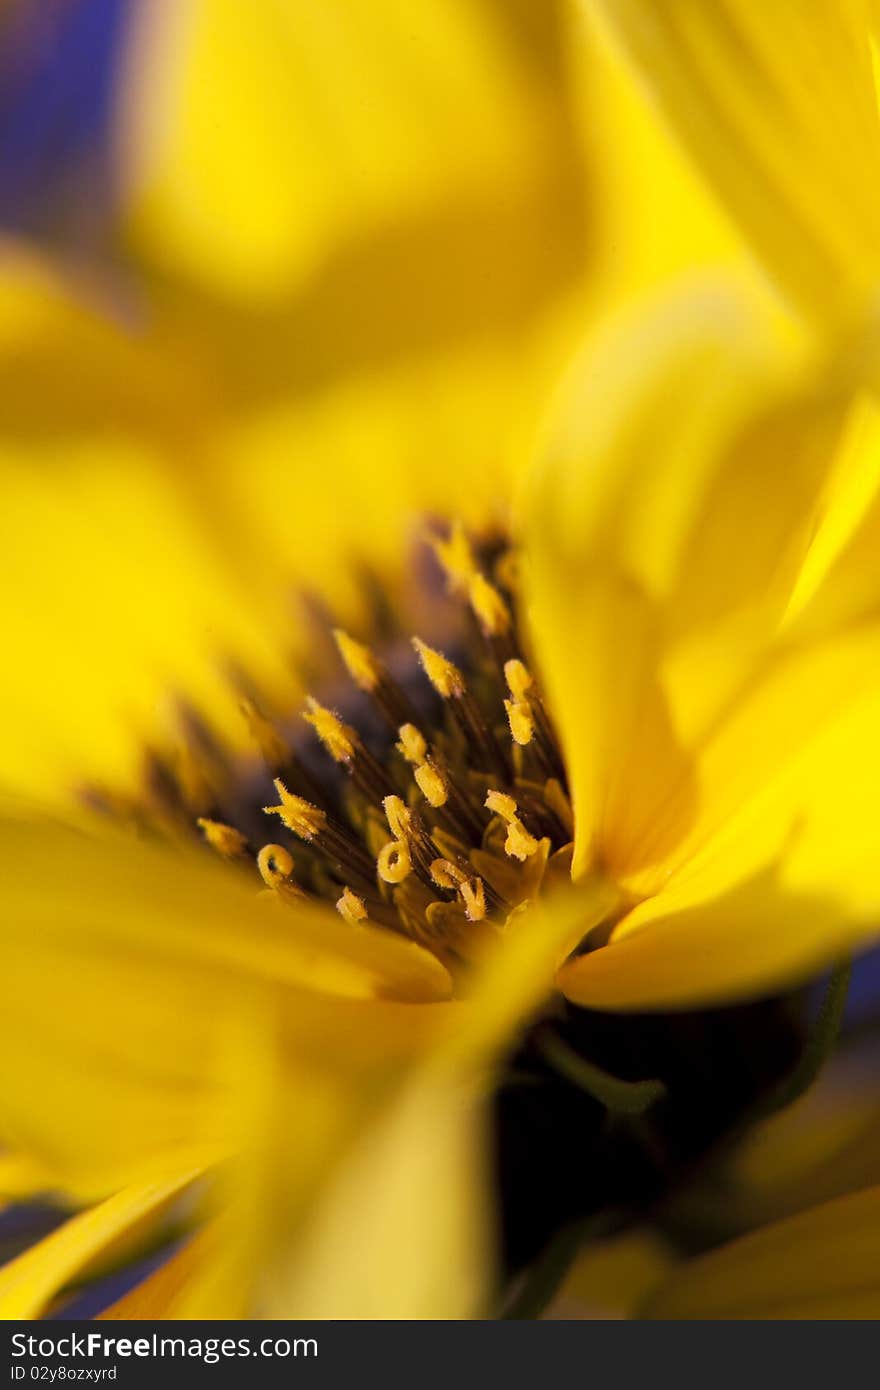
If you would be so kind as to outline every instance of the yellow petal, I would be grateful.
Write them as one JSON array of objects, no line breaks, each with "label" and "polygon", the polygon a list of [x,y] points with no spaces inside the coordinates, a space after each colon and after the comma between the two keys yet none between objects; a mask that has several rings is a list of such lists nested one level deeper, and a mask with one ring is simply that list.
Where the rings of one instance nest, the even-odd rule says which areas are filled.
[{"label": "yellow petal", "polygon": [[[693,858],[671,876],[666,887],[622,918],[608,946],[570,962],[560,971],[560,987],[578,1003],[608,1008],[683,1007],[769,992],[803,979],[876,935],[880,900],[880,883],[873,829],[873,809],[880,766],[880,741],[877,736],[880,701],[876,688],[843,707],[780,766],[768,768],[766,782]],[[810,681],[791,687],[789,718],[796,718],[796,700],[808,701]],[[873,637],[859,663],[863,672],[868,660],[876,671],[877,637]],[[828,663],[845,677],[845,651],[831,649]],[[773,723],[766,728],[772,743]]]},{"label": "yellow petal", "polygon": [[749,1235],[686,1264],[649,1301],[644,1315],[665,1319],[875,1319],[880,1313],[880,1188],[873,1188],[839,1199]]},{"label": "yellow petal", "polygon": [[416,1046],[432,1010],[381,1002],[376,993],[406,991],[409,997],[435,998],[448,992],[448,976],[427,953],[388,936],[351,928],[330,910],[283,911],[264,901],[219,863],[156,849],[118,836],[99,841],[67,832],[6,825],[3,834],[4,961],[0,1031],[7,1060],[0,1089],[0,1133],[10,1145],[36,1157],[78,1189],[95,1194],[136,1177],[159,1156],[197,1153],[201,1160],[230,1146],[229,1118],[221,1103],[232,1085],[229,1072],[238,1019],[253,1009],[272,1019],[281,1000],[284,1036],[307,1057],[352,1057],[364,1066],[387,1046],[399,1055]]},{"label": "yellow petal", "polygon": [[585,22],[572,38],[572,62],[583,64],[577,76],[583,99],[583,122],[590,155],[593,266],[589,286],[591,306],[606,308],[697,268],[741,264],[747,254],[740,234],[664,122],[658,120],[625,56],[587,7]]},{"label": "yellow petal", "polygon": [[189,0],[153,8],[139,27],[129,70],[131,219],[138,249],[221,293],[267,300],[290,292],[312,273],[365,276],[364,259],[382,274],[407,275],[414,265],[434,256],[443,283],[419,279],[417,293],[441,306],[451,288],[482,300],[480,318],[514,296],[513,266],[524,272],[516,291],[521,304],[533,286],[559,274],[554,256],[529,251],[529,227],[541,223],[544,253],[558,235],[562,254],[578,223],[567,109],[559,7],[552,5],[527,22],[505,4],[427,0],[405,18],[394,3],[338,0],[305,10],[290,0],[272,0],[247,16],[233,0]]},{"label": "yellow petal", "polygon": [[167,1178],[124,1189],[97,1205],[72,1217],[48,1236],[0,1269],[0,1316],[4,1319],[34,1318],[43,1313],[53,1297],[75,1276],[84,1276],[96,1259],[122,1247],[122,1242],[134,1238],[138,1230],[154,1220],[193,1180],[197,1174],[184,1172]]},{"label": "yellow petal", "polygon": [[362,1132],[303,1225],[287,1261],[281,1261],[267,1282],[267,1316],[309,1318],[402,1319],[445,1319],[477,1316],[484,1306],[492,1284],[491,1251],[492,1217],[484,1155],[488,1146],[482,1119],[467,1088],[433,1075],[419,1076]]},{"label": "yellow petal", "polygon": [[[660,877],[664,858],[687,831],[699,808],[693,750],[750,672],[783,617],[817,521],[843,415],[842,404],[818,387],[795,392],[785,382],[785,357],[774,358],[760,326],[723,294],[703,291],[662,304],[636,324],[616,325],[577,367],[554,415],[548,443],[526,491],[524,526],[527,547],[530,629],[571,775],[576,823],[575,874],[595,855],[619,877],[650,869]],[[666,807],[673,790],[678,794],[673,815]]]},{"label": "yellow petal", "polygon": [[589,0],[609,16],[652,93],[708,180],[723,198],[779,283],[808,313],[839,321],[867,308],[876,291],[880,262],[880,145],[867,0],[783,0],[759,7],[746,0],[720,0],[708,5],[699,0]]}]

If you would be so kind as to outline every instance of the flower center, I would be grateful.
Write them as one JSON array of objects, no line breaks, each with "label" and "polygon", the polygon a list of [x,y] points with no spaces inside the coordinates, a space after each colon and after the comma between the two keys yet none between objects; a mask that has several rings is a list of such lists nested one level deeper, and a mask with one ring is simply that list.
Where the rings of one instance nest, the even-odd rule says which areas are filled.
[{"label": "flower center", "polygon": [[[403,934],[433,952],[455,975],[502,930],[509,914],[540,892],[549,879],[570,875],[572,817],[559,747],[520,636],[513,553],[506,544],[472,542],[457,524],[429,541],[445,581],[443,651],[392,621],[392,632],[371,646],[336,628],[337,676],[344,670],[346,685],[327,699],[322,681],[293,721],[274,721],[250,697],[240,703],[268,776],[248,782],[227,766],[209,776],[210,757],[191,744],[183,765],[164,768],[163,795],[198,827],[209,847],[228,860],[254,863],[266,886],[291,905],[307,896],[329,900],[351,925],[366,923]],[[434,613],[440,574],[435,563],[422,582],[432,591]],[[415,584],[426,565],[414,565]]]}]

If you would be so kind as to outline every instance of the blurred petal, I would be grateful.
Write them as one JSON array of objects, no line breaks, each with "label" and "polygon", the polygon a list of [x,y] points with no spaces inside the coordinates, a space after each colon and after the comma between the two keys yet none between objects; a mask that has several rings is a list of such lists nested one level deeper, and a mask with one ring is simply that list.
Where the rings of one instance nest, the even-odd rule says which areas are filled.
[{"label": "blurred petal", "polygon": [[[435,268],[445,268],[445,284],[422,283],[419,293],[433,297],[452,288],[479,296],[486,316],[515,296],[522,301],[560,273],[578,234],[573,150],[568,128],[561,6],[546,4],[539,18],[495,1],[427,0],[404,18],[395,4],[345,0],[308,8],[278,0],[246,13],[232,0],[191,0],[150,8],[142,23],[132,76],[130,157],[141,175],[133,210],[137,243],[169,266],[222,293],[269,300],[335,260],[398,250],[424,264],[426,248],[445,246]],[[528,266],[515,290],[511,274]],[[530,243],[539,226],[542,251]]]},{"label": "blurred petal", "polygon": [[[761,357],[762,330],[725,294],[686,294],[612,333],[577,366],[555,415],[551,436],[526,494],[524,525],[529,568],[530,630],[572,777],[576,825],[575,874],[595,855],[618,877],[646,870],[656,874],[697,813],[694,749],[750,672],[780,621],[812,536],[843,415],[843,405],[817,388],[793,395],[783,381],[784,358]],[[784,474],[771,465],[781,452],[789,462]]]},{"label": "blurred petal", "polygon": [[721,194],[777,280],[808,312],[840,320],[867,306],[875,295],[880,269],[880,137],[870,42],[869,5],[863,0],[817,0],[806,6],[794,0],[758,7],[745,0],[721,0],[708,6],[698,0],[592,0],[608,15],[640,69],[646,83],[707,178]]},{"label": "blurred petal", "polygon": [[5,826],[4,831],[4,952],[2,1038],[7,1061],[0,1089],[0,1136],[41,1161],[66,1185],[95,1194],[137,1178],[159,1160],[202,1163],[229,1148],[236,1115],[228,1097],[235,1081],[240,1023],[254,1012],[303,1058],[346,1064],[354,1076],[383,1057],[404,1057],[417,1045],[433,1015],[414,1003],[399,1005],[378,1001],[376,994],[404,992],[413,1000],[447,995],[449,978],[431,955],[389,934],[353,930],[330,910],[280,911],[219,865],[118,837],[99,842],[68,832]]},{"label": "blurred petal", "polygon": [[[769,768],[766,782],[688,864],[671,876],[665,888],[636,907],[619,923],[607,948],[571,960],[559,974],[560,988],[577,1003],[608,1008],[680,1007],[725,1001],[790,986],[877,935],[880,889],[871,810],[880,769],[880,743],[876,735],[880,702],[876,690],[860,700],[850,700],[779,767]],[[863,683],[865,670],[876,669],[877,638],[872,636],[858,654],[856,670]],[[835,676],[846,677],[846,652],[839,647],[824,655]],[[792,684],[786,708],[793,713],[812,687],[801,681]],[[772,746],[773,722],[759,721],[762,732],[756,755]]]},{"label": "blurred petal", "polygon": [[684,1265],[649,1302],[643,1313],[654,1319],[874,1319],[880,1314],[880,1188],[874,1188],[836,1200],[747,1236]]},{"label": "blurred petal", "polygon": [[466,1089],[439,1078],[418,1077],[358,1139],[297,1240],[289,1266],[276,1269],[267,1283],[268,1317],[383,1319],[452,1319],[477,1316],[484,1306],[492,1283],[490,1252],[492,1214],[482,1156],[488,1146],[479,1115]]},{"label": "blurred petal", "polygon": [[106,1257],[112,1249],[122,1253],[124,1243],[136,1238],[138,1230],[157,1219],[163,1208],[173,1201],[198,1174],[188,1172],[121,1190],[105,1201],[74,1216],[37,1244],[0,1269],[0,1319],[34,1319],[44,1312],[54,1296],[76,1276],[84,1276],[98,1257]]}]

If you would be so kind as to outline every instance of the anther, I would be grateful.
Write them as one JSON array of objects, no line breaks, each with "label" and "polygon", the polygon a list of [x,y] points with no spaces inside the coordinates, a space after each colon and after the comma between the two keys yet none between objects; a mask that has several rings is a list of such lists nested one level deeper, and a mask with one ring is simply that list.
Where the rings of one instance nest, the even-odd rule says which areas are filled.
[{"label": "anther", "polygon": [[343,722],[335,713],[323,706],[313,696],[307,696],[308,711],[302,716],[314,729],[326,750],[335,761],[341,763],[351,762],[355,754],[358,737],[354,730]]},{"label": "anther", "polygon": [[225,859],[235,859],[243,857],[247,852],[248,841],[246,836],[230,825],[203,817],[198,817],[197,824],[202,831],[206,842]]},{"label": "anther", "polygon": [[344,920],[351,925],[357,925],[368,919],[368,913],[364,900],[354,893],[346,886],[342,894],[335,904],[337,910]]},{"label": "anther", "polygon": [[485,887],[481,878],[475,875],[470,876],[450,861],[441,858],[433,861],[430,867],[431,877],[434,883],[442,889],[456,891],[460,897],[469,921],[482,921],[486,915],[486,904]]},{"label": "anther", "polygon": [[334,712],[323,706],[313,696],[307,696],[308,712],[304,712],[303,717],[314,729],[325,749],[336,762],[344,766],[361,793],[370,801],[379,802],[388,791],[388,777],[384,770],[365,746],[356,730],[342,721]]},{"label": "anther", "polygon": [[426,675],[436,691],[444,699],[457,699],[464,693],[465,685],[463,676],[456,666],[439,652],[429,646],[416,636],[413,640],[413,646],[419,658]]},{"label": "anther", "polygon": [[390,675],[385,667],[367,646],[356,641],[341,629],[334,629],[334,636],[339,653],[349,675],[357,687],[371,697],[376,707],[392,731],[396,731],[400,724],[410,719],[414,715],[407,697]]},{"label": "anther", "polygon": [[523,862],[539,849],[539,841],[527,831],[518,816],[518,806],[514,798],[500,791],[490,791],[487,795],[485,802],[486,807],[501,818],[507,825],[508,829],[505,844],[505,852],[510,856]]},{"label": "anther", "polygon": [[361,844],[352,838],[344,828],[337,824],[320,808],[288,791],[281,779],[276,779],[274,784],[280,798],[281,805],[263,808],[265,813],[278,815],[287,828],[301,840],[312,843],[324,853],[345,877],[356,875],[367,885],[372,885],[374,880],[373,862]]},{"label": "anther", "polygon": [[425,798],[433,808],[438,809],[445,805],[449,796],[447,783],[437,764],[428,754],[426,741],[417,728],[411,724],[403,724],[399,730],[400,740],[396,746],[402,755],[413,768],[414,780]]},{"label": "anther", "polygon": [[277,814],[286,826],[299,838],[310,843],[327,827],[327,816],[324,811],[302,798],[290,793],[280,778],[275,778],[274,785],[280,799],[280,804],[276,806],[263,807],[265,814]]},{"label": "anther", "polygon": [[483,717],[479,705],[468,691],[462,674],[457,667],[444,656],[418,638],[413,638],[413,645],[419,657],[425,673],[436,691],[446,700],[473,753],[487,770],[492,770],[505,779],[510,775],[508,765]]},{"label": "anther", "polygon": [[560,781],[564,778],[564,771],[554,735],[532,676],[523,662],[517,658],[505,662],[504,671],[512,699],[504,702],[513,738],[522,747],[532,744],[546,774]]},{"label": "anther", "polygon": [[534,736],[534,720],[530,707],[525,701],[509,700],[505,699],[504,704],[507,715],[512,738],[520,747],[526,747],[531,743]]},{"label": "anther", "polygon": [[419,814],[407,807],[400,797],[392,795],[385,798],[383,804],[389,827],[396,841],[407,848],[410,865],[427,886],[431,885],[430,868],[431,862],[437,855],[437,850]]},{"label": "anther", "polygon": [[525,701],[534,683],[533,678],[524,663],[518,659],[510,659],[505,663],[504,670],[505,677],[511,694],[514,700],[520,702]]}]

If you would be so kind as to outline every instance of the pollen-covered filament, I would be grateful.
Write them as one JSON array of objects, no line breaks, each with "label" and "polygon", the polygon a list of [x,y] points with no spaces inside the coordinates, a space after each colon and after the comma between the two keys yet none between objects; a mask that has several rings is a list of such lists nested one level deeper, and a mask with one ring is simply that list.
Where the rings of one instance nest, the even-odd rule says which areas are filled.
[{"label": "pollen-covered filament", "polygon": [[[276,897],[295,906],[303,895],[326,898],[353,928],[367,925],[403,933],[427,947],[453,969],[470,959],[482,935],[502,930],[511,911],[540,891],[549,877],[566,875],[570,859],[571,815],[559,751],[537,684],[522,652],[516,625],[515,567],[508,552],[473,547],[461,526],[431,542],[447,578],[448,604],[460,630],[448,655],[449,621],[443,643],[434,644],[400,630],[396,640],[397,665],[382,660],[377,649],[337,628],[332,635],[350,684],[328,699],[308,696],[300,736],[270,719],[249,699],[241,703],[253,738],[273,779],[277,801],[262,808],[263,817],[276,817],[286,839],[263,844],[253,819],[250,834],[230,815],[201,815],[197,822],[209,846],[229,860],[255,859],[263,881]],[[325,776],[316,769],[315,754],[325,757]],[[402,664],[398,654],[408,646],[411,654]]]}]

